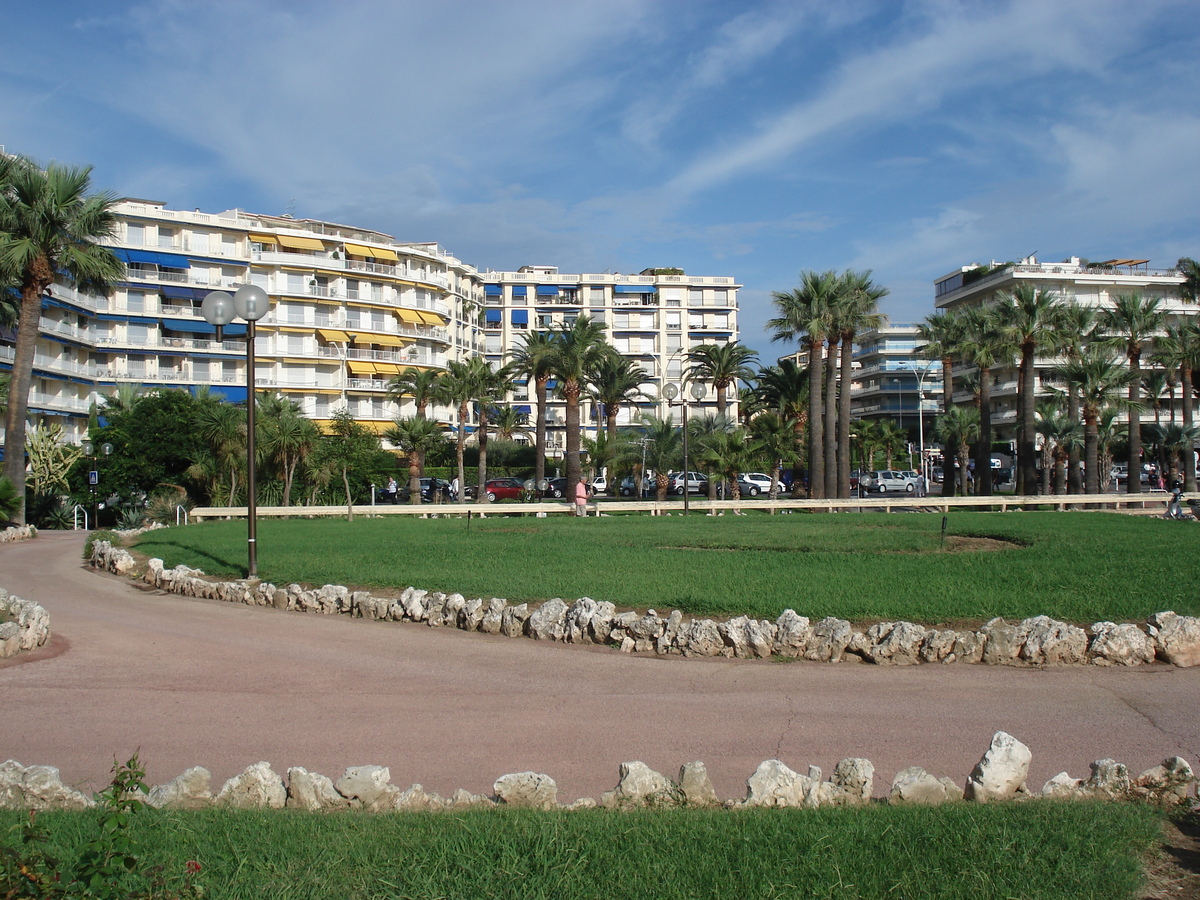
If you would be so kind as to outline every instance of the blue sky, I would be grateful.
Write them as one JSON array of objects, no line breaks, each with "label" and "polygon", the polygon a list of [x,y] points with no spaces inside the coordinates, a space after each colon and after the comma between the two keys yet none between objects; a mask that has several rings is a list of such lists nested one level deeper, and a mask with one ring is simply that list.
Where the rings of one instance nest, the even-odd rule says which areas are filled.
[{"label": "blue sky", "polygon": [[790,290],[802,269],[870,268],[892,294],[882,305],[893,321],[916,321],[933,311],[931,280],[964,263],[1038,255],[1040,259],[1145,257],[1161,268],[1200,252],[1200,3],[1168,0],[1013,0],[1009,2],[718,2],[714,0],[489,0],[390,2],[359,0],[150,0],[138,3],[45,1],[4,5],[5,51],[0,57],[0,145],[36,159],[95,165],[95,186],[179,208],[285,213],[375,228],[407,241],[435,241],[482,270],[551,263],[564,272],[636,272],[649,266],[678,266],[696,275],[730,275],[742,282],[742,339],[769,359],[787,350],[764,334],[772,290]]}]

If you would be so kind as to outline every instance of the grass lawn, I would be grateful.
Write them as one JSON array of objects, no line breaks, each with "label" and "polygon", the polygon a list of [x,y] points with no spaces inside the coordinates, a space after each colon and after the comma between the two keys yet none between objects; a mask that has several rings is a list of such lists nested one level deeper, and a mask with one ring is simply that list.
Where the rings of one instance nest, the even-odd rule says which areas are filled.
[{"label": "grass lawn", "polygon": [[[990,805],[958,804],[937,809],[876,806],[861,810],[664,811],[545,813],[513,810],[431,814],[315,814],[290,811],[138,811],[132,818],[131,835],[142,845],[144,865],[164,865],[166,873],[182,873],[189,859],[201,863],[200,883],[208,896],[225,900],[268,897],[277,900],[396,898],[550,898],[564,900],[632,898],[907,898],[1130,900],[1138,890],[1142,854],[1162,836],[1163,814],[1147,806],[1113,803],[1036,803]],[[50,832],[50,855],[73,861],[96,828],[95,812],[41,812],[37,821]],[[22,812],[0,811],[0,826],[10,847]]]},{"label": "grass lawn", "polygon": [[[689,615],[745,615],[774,619],[786,607],[813,618],[833,615],[856,621],[909,619],[927,624],[980,622],[999,615],[1011,620],[1042,614],[1082,624],[1103,620],[1140,621],[1153,612],[1171,609],[1190,616],[1200,613],[1193,568],[1200,529],[1184,523],[1107,512],[951,512],[945,551],[941,546],[942,514],[846,514],[569,518],[490,517],[484,520],[392,518],[261,520],[258,529],[259,575],[279,585],[293,582],[402,589],[408,585],[477,597],[502,597],[514,602],[587,597],[662,613],[676,607]],[[183,563],[214,575],[244,576],[247,526],[240,520],[148,532],[139,539],[137,552],[162,558],[168,567]]]}]

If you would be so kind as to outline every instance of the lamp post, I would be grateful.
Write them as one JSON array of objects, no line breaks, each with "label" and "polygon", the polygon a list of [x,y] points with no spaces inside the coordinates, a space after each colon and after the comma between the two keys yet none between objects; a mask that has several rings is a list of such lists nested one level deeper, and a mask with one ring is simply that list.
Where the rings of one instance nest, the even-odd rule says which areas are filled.
[{"label": "lamp post", "polygon": [[255,428],[255,324],[269,309],[269,297],[263,289],[255,285],[240,285],[232,296],[222,291],[209,292],[202,302],[202,315],[207,322],[215,326],[218,343],[223,340],[223,328],[237,317],[247,321],[247,483],[248,501],[247,505],[248,577],[257,579],[256,525],[257,510],[256,499]]},{"label": "lamp post", "polygon": [[928,485],[930,479],[926,466],[923,429],[923,406],[924,392],[923,383],[925,378],[936,362],[931,361],[924,367],[919,369],[908,362],[901,362],[901,365],[914,373],[918,380],[918,412],[919,434],[919,445],[921,465],[921,473]]},{"label": "lamp post", "polygon": [[[682,409],[683,443],[683,482],[684,514],[689,514],[689,480],[688,421],[688,401],[685,396],[676,404],[675,399],[681,395],[680,387],[673,383],[667,383],[663,389],[663,395],[668,399],[668,406],[680,405]],[[707,388],[702,382],[693,382],[689,391],[693,399],[698,402],[704,398],[707,392]]]},{"label": "lamp post", "polygon": [[[88,457],[91,463],[88,475],[89,487],[93,501],[93,528],[98,528],[98,497],[99,475],[95,453],[97,448],[91,440],[85,440],[81,445],[84,455]],[[104,442],[98,449],[106,457],[111,455],[114,448],[110,442]]]}]

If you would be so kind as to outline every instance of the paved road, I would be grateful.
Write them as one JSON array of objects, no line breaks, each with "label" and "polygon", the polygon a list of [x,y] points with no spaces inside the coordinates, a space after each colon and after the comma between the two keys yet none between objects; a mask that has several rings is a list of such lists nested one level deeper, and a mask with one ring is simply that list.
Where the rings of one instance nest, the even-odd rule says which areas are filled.
[{"label": "paved road", "polygon": [[745,780],[763,759],[778,757],[798,771],[816,763],[827,773],[844,756],[865,756],[876,764],[878,795],[900,768],[919,764],[962,783],[997,729],[1014,734],[1033,748],[1032,786],[1063,770],[1082,777],[1093,759],[1113,756],[1136,772],[1176,753],[1196,764],[1200,745],[1200,671],[1157,665],[1127,670],[1087,668],[1046,671],[970,666],[883,668],[868,665],[636,658],[603,648],[558,645],[401,624],[291,613],[161,595],[82,567],[80,535],[45,533],[35,541],[0,546],[0,585],[51,610],[52,643],[22,660],[0,662],[0,759],[59,766],[65,780],[91,790],[103,783],[112,761],[140,749],[151,782],[164,782],[193,764],[209,767],[217,784],[252,763],[267,759],[279,772],[296,765],[337,777],[348,764],[386,764],[400,787],[416,782],[446,795],[459,787],[485,793],[499,774],[533,769],[555,777],[563,800],[597,795],[615,785],[621,761],[639,759],[669,776],[688,760],[704,760],[721,797],[743,796]]}]

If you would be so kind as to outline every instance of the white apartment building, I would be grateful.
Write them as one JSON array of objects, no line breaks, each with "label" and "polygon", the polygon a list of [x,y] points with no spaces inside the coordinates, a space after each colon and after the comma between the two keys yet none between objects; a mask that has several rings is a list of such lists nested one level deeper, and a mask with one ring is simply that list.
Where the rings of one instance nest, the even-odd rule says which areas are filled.
[{"label": "white apartment building", "polygon": [[939,411],[942,387],[941,361],[922,358],[918,352],[924,345],[918,326],[910,324],[887,324],[874,329],[865,330],[857,335],[854,349],[855,381],[852,390],[852,417],[857,418],[894,418],[900,426],[915,433],[919,432],[918,415],[923,418],[925,431],[929,432]]},{"label": "white apartment building", "polygon": [[[88,296],[57,283],[45,296],[29,403],[31,420],[63,424],[68,442],[84,438],[92,405],[121,385],[209,390],[237,403],[246,400],[245,323],[226,326],[222,342],[199,312],[207,293],[252,282],[270,296],[270,311],[257,323],[255,381],[258,390],[275,391],[299,403],[305,415],[324,425],[335,410],[346,406],[357,420],[382,432],[396,416],[413,412],[410,399],[399,404],[385,392],[388,379],[409,367],[443,369],[448,362],[484,353],[498,363],[528,329],[547,328],[583,311],[605,321],[614,344],[647,368],[657,383],[679,377],[682,353],[697,343],[736,339],[736,290],[732,278],[594,275],[560,276],[551,268],[484,275],[433,243],[403,243],[382,232],[324,221],[252,214],[236,209],[216,214],[168,209],[160,202],[128,199],[117,205],[120,226],[113,248],[126,263],[127,275],[109,298]],[[14,332],[0,334],[0,370],[12,367]],[[451,423],[453,410],[443,409],[429,413]],[[510,398],[516,405],[529,405],[523,389]]]},{"label": "white apartment building", "polygon": [[[618,351],[634,360],[647,372],[647,382],[642,388],[645,398],[618,411],[618,425],[635,424],[644,412],[664,416],[672,411],[662,393],[663,384],[681,381],[687,368],[686,352],[703,344],[724,344],[738,339],[738,291],[741,287],[733,278],[689,276],[676,269],[648,269],[637,275],[603,274],[562,274],[554,266],[525,266],[514,272],[484,272],[484,352],[489,361],[499,365],[509,350],[521,346],[524,334],[570,324],[581,314],[603,325],[607,338]],[[565,439],[565,404],[552,399],[547,415],[547,452],[562,451]],[[586,432],[592,434],[605,423],[599,405],[586,400],[580,417]],[[520,411],[534,415],[532,389],[523,383],[511,398]],[[691,416],[716,411],[716,396],[710,385],[708,395],[700,401],[688,401]],[[730,391],[728,413],[736,415],[736,392]],[[673,410],[675,420],[680,420],[680,410]]]},{"label": "white apartment building", "polygon": [[[1150,269],[1146,259],[1113,259],[1091,264],[1076,256],[1055,264],[1040,262],[1033,256],[1016,263],[973,264],[962,266],[935,281],[935,303],[938,310],[965,308],[995,303],[999,294],[1012,291],[1023,282],[1054,292],[1063,300],[1101,310],[1110,307],[1117,296],[1136,292],[1147,298],[1158,298],[1169,322],[1196,316],[1200,310],[1180,298],[1183,276],[1175,269]],[[993,384],[992,391],[993,421],[998,440],[1015,440],[1018,389],[1016,364],[1010,367],[998,367],[992,370]],[[1046,357],[1037,362],[1037,392],[1043,393],[1042,374],[1061,361]],[[969,403],[973,399],[967,391],[957,389],[958,376],[973,371],[965,366],[961,371],[956,367],[955,404]]]}]

